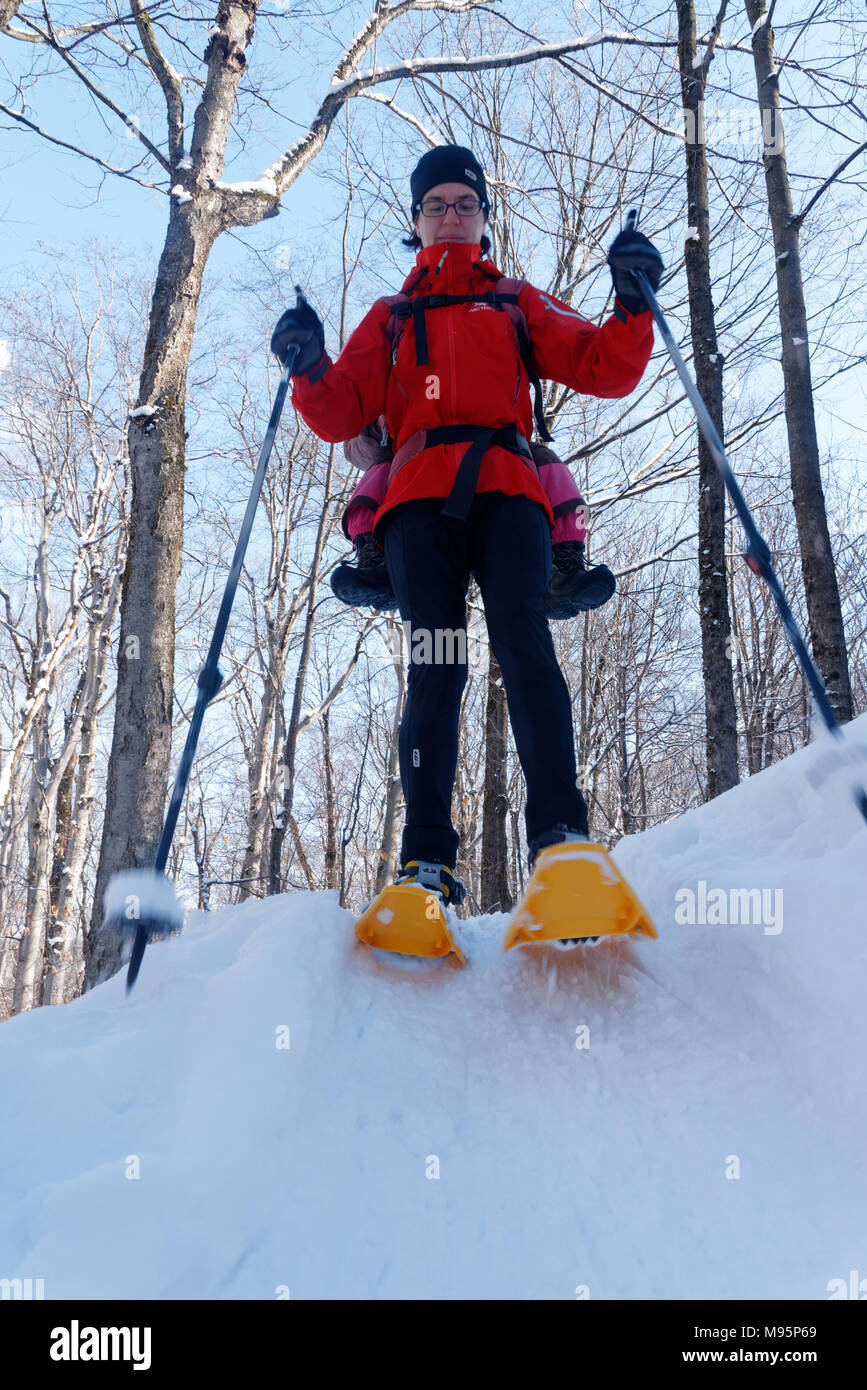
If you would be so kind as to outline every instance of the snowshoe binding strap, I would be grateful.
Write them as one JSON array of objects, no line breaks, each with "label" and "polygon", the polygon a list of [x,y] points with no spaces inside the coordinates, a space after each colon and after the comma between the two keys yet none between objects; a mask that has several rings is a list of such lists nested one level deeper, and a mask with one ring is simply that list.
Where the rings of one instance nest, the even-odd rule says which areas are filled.
[{"label": "snowshoe binding strap", "polygon": [[444,902],[453,907],[464,901],[466,894],[465,884],[446,866],[438,864],[434,861],[411,860],[399,871],[394,880],[395,884],[415,883],[440,894]]}]

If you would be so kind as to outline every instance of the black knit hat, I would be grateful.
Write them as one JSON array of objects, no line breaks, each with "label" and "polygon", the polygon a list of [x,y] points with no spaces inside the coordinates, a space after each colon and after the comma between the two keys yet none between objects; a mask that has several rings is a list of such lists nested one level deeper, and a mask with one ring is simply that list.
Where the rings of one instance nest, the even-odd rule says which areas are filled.
[{"label": "black knit hat", "polygon": [[429,150],[419,161],[410,178],[412,201],[411,213],[413,217],[426,194],[433,188],[444,183],[464,183],[477,194],[485,212],[489,210],[485,177],[479,162],[468,148],[457,145],[445,145]]}]

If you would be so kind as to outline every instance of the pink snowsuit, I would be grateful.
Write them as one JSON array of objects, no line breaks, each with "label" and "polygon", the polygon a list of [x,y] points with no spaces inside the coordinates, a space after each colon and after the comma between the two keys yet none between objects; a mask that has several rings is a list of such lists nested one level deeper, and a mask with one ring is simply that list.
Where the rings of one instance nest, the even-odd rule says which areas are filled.
[{"label": "pink snowsuit", "polygon": [[[373,529],[373,519],[385,496],[392,453],[387,443],[383,445],[385,417],[381,416],[367,426],[360,435],[344,444],[344,453],[348,460],[364,471],[342,516],[342,530],[350,542],[357,536]],[[551,544],[567,541],[586,541],[585,503],[568,468],[551,449],[539,444],[531,444],[532,451],[542,486],[550,502],[555,518]]]}]

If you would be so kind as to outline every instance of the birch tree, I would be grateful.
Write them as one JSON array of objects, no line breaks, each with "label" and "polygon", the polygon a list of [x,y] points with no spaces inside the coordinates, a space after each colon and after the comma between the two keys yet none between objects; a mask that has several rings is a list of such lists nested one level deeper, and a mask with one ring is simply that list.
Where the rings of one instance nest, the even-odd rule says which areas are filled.
[{"label": "birch tree", "polygon": [[764,162],[768,206],[773,234],[785,394],[785,414],[789,448],[792,492],[797,520],[812,650],[833,708],[839,720],[850,721],[853,713],[848,658],[838,582],[830,538],[822,479],[814,407],[807,315],[801,267],[799,240],[805,213],[795,214],[784,147],[779,78],[775,63],[771,22],[774,0],[769,11],[764,0],[745,0],[745,9],[752,31],[752,47],[758,100],[765,137]]},{"label": "birch tree", "polygon": [[[686,122],[687,236],[684,253],[688,285],[693,359],[697,385],[721,439],[726,439],[723,417],[723,359],[717,339],[710,266],[710,216],[706,143],[703,118],[708,71],[727,8],[727,0],[722,2],[703,53],[697,47],[695,10],[692,0],[677,0],[681,88]],[[730,619],[727,597],[725,542],[726,489],[704,437],[697,431],[699,465],[698,556],[707,753],[707,794],[710,799],[738,783],[737,727],[731,662],[728,658]]]},{"label": "birch tree", "polygon": [[[68,958],[73,936],[73,908],[81,883],[81,853],[88,830],[88,801],[98,709],[105,692],[105,664],[117,605],[126,544],[126,474],[124,444],[117,431],[118,401],[127,400],[131,374],[121,320],[135,292],[134,282],[95,256],[87,265],[95,281],[86,292],[76,272],[62,264],[44,282],[31,284],[29,300],[10,300],[5,321],[11,336],[12,367],[4,374],[4,439],[0,447],[0,464],[18,489],[18,522],[30,519],[32,546],[24,585],[0,589],[6,612],[2,624],[24,681],[24,700],[9,714],[3,777],[7,800],[3,825],[1,896],[6,901],[19,802],[26,784],[27,899],[17,959],[14,1006],[18,1012],[43,1002],[43,974],[54,958]],[[57,834],[64,840],[61,865]]]}]

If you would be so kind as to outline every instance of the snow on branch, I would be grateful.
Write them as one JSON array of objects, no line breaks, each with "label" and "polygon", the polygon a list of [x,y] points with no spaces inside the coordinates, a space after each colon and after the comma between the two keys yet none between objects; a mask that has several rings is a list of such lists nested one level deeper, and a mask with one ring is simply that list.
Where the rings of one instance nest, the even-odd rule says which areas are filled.
[{"label": "snow on branch", "polygon": [[420,10],[440,10],[453,13],[460,13],[479,8],[487,8],[487,0],[442,0],[404,0],[393,6],[377,3],[376,7],[351,43],[347,47],[334,69],[337,80],[347,77],[357,66],[363,54],[369,50],[387,26],[408,12]]},{"label": "snow on branch", "polygon": [[[329,129],[345,101],[364,92],[369,86],[438,73],[453,72],[473,72],[517,66],[547,58],[558,59],[566,54],[583,51],[606,44],[633,45],[644,47],[676,47],[676,39],[650,42],[628,31],[606,30],[594,35],[550,44],[544,43],[510,52],[474,56],[422,58],[397,63],[378,71],[370,69],[344,76],[346,54],[337,66],[334,77],[307,132],[302,136],[271,165],[267,175],[274,174],[279,194],[286,191],[323,145]],[[407,8],[419,7],[407,0]],[[353,44],[346,53],[356,51]],[[397,11],[389,12],[393,19]]]},{"label": "snow on branch", "polygon": [[[20,0],[0,0],[0,30],[6,37],[25,42],[36,44],[48,42],[45,37],[32,23],[27,16],[21,16],[21,22],[32,26],[34,33],[27,29],[22,30],[10,27],[13,19],[17,16]],[[106,30],[108,26],[104,20],[86,24],[63,27],[54,30],[55,35],[60,38],[84,36]]]},{"label": "snow on branch", "polygon": [[358,94],[363,97],[380,103],[387,107],[415,128],[432,147],[440,143],[428,125],[420,118],[398,106],[393,98],[377,92],[365,91]]},{"label": "snow on branch", "polygon": [[647,46],[677,46],[673,41],[652,45],[632,32],[604,31],[599,35],[551,44],[540,44],[529,48],[494,54],[483,54],[476,57],[444,57],[412,59],[374,73],[371,69],[341,79],[336,76],[328,90],[327,96],[334,96],[350,89],[352,94],[372,82],[388,81],[430,73],[479,71],[497,68],[516,66],[546,58],[557,58],[572,52],[581,51],[608,43]]}]

